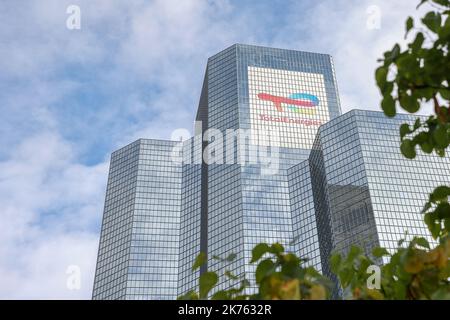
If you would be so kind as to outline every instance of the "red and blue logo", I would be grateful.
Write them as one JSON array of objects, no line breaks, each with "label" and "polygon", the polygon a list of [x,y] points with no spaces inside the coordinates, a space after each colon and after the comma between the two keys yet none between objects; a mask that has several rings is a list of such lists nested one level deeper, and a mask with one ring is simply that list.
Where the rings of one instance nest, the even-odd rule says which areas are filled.
[{"label": "red and blue logo", "polygon": [[316,108],[319,104],[319,99],[314,95],[306,93],[293,93],[287,97],[277,96],[265,93],[259,93],[258,98],[265,101],[269,101],[273,103],[278,112],[283,112],[283,105],[285,105],[288,110],[298,113],[307,114],[315,114]]}]

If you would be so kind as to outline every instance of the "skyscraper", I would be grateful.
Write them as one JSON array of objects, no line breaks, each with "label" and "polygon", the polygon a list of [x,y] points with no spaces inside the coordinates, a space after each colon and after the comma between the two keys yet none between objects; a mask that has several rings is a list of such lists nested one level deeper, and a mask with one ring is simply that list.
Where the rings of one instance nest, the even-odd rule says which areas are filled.
[{"label": "skyscraper", "polygon": [[172,161],[172,149],[176,143],[168,141],[140,139],[112,154],[108,181],[93,293],[93,299],[171,299],[177,296],[178,279],[179,243],[182,173],[182,167],[176,162]]},{"label": "skyscraper", "polygon": [[[309,259],[308,263],[331,277],[327,259],[333,250],[345,252],[351,244],[362,244],[367,249],[380,245],[393,249],[406,228],[411,235],[426,235],[419,213],[428,191],[439,184],[449,183],[450,159],[428,156],[427,161],[407,160],[399,153],[398,128],[401,122],[412,121],[414,117],[402,115],[393,120],[385,117],[382,113],[356,110],[341,116],[339,100],[332,59],[329,55],[236,44],[208,59],[197,115],[194,135],[183,142],[141,139],[113,153],[111,162],[93,294],[93,299],[172,299],[196,287],[199,274],[207,270],[228,271],[251,280],[256,267],[249,263],[252,249],[259,242],[281,242],[287,249]],[[195,272],[190,269],[200,251],[208,255],[208,263]],[[232,287],[236,281],[223,278],[217,289]],[[226,263],[214,257],[226,258],[232,252],[237,258]]]},{"label": "skyscraper", "polygon": [[[230,253],[237,253],[237,258],[225,267],[236,275],[254,274],[255,266],[249,264],[252,247],[261,242],[279,242],[292,250],[290,243],[294,240],[289,191],[288,169],[299,162],[307,159],[317,131],[320,125],[340,115],[340,108],[332,60],[329,55],[244,45],[234,45],[208,59],[205,81],[207,85],[202,95],[204,102],[202,106],[207,117],[204,129],[214,128],[224,132],[228,130],[245,130],[252,146],[268,146],[276,153],[278,164],[271,174],[264,174],[262,163],[226,164],[211,164],[207,166],[207,184],[201,186],[206,189],[204,199],[205,213],[202,217],[208,232],[202,245],[208,256],[208,269],[219,270],[225,266],[212,256],[226,257]],[[218,289],[232,285],[233,280],[219,283]],[[265,137],[269,131],[279,138],[270,141]],[[250,152],[251,146],[244,150]],[[232,158],[238,158],[236,152]]]},{"label": "skyscraper", "polygon": [[[321,126],[310,156],[311,167],[318,166],[320,173],[313,178],[313,184],[321,184],[321,178],[325,183],[321,193],[323,198],[319,199],[323,205],[316,205],[316,216],[326,217],[332,230],[330,240],[320,239],[324,242],[330,241],[331,249],[345,253],[352,244],[362,245],[369,254],[373,247],[381,246],[393,250],[397,249],[399,239],[409,240],[413,235],[424,236],[431,244],[433,241],[420,213],[429,195],[438,185],[450,185],[450,158],[418,152],[417,158],[412,160],[406,158],[399,152],[399,128],[402,123],[414,124],[415,116],[398,114],[394,119],[389,119],[381,112],[353,110]],[[319,230],[319,234],[329,234],[328,230]],[[410,234],[405,237],[405,230]]]}]

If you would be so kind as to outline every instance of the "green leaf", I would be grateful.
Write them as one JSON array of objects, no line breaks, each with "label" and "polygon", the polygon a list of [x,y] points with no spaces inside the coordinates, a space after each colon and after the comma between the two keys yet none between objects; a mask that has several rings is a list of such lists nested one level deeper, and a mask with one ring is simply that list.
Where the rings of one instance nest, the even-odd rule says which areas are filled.
[{"label": "green leaf", "polygon": [[425,99],[427,101],[431,100],[433,97],[435,93],[435,89],[434,89],[430,87],[425,87],[427,88],[423,88],[417,89],[414,91],[417,98],[417,100]]},{"label": "green leaf", "polygon": [[399,100],[401,106],[407,111],[411,113],[413,113],[417,112],[420,108],[420,103],[414,96],[405,94],[401,96]]},{"label": "green leaf", "polygon": [[436,234],[436,231],[438,235],[439,233],[440,229],[436,229],[435,219],[431,213],[426,213],[424,217],[424,221],[426,224],[428,228],[434,239],[436,239],[437,235]]},{"label": "green leaf", "polygon": [[323,275],[317,271],[314,267],[310,266],[305,269],[305,274],[311,277],[320,278],[323,280]]},{"label": "green leaf", "polygon": [[420,117],[419,119],[418,117],[414,123],[414,131],[420,128],[422,122],[420,121]]},{"label": "green leaf", "polygon": [[283,255],[282,259],[282,263],[294,263],[295,265],[299,265],[301,259],[298,257],[293,253],[288,253],[284,255]]},{"label": "green leaf", "polygon": [[196,257],[196,259],[192,267],[192,271],[198,270],[197,269],[201,266],[206,263],[207,259],[207,257],[206,253],[202,252]]},{"label": "green leaf", "polygon": [[406,135],[412,132],[410,129],[409,125],[405,123],[400,126],[400,137],[403,139],[405,135]]},{"label": "green leaf", "polygon": [[197,293],[191,290],[185,294],[178,297],[177,296],[177,300],[198,300],[198,296]]},{"label": "green leaf", "polygon": [[411,140],[409,139],[404,139],[401,144],[400,149],[402,153],[406,158],[411,159],[415,158],[416,156],[415,146]]},{"label": "green leaf", "polygon": [[347,256],[346,261],[349,262],[353,261],[362,251],[363,250],[359,247],[358,246],[352,245]]},{"label": "green leaf", "polygon": [[279,254],[283,252],[284,252],[284,248],[281,244],[277,243],[273,243],[275,244],[272,244],[270,248],[270,252],[274,254]]},{"label": "green leaf", "polygon": [[359,258],[359,262],[358,269],[359,273],[367,274],[366,273],[366,271],[369,266],[373,264],[373,261],[372,261],[367,257],[363,255],[360,255]]},{"label": "green leaf", "polygon": [[250,262],[251,263],[253,263],[257,261],[266,253],[270,251],[270,247],[265,243],[260,243],[255,246],[252,251],[252,258]]},{"label": "green leaf", "polygon": [[431,213],[427,213],[426,215],[425,213],[425,219],[424,219],[433,238],[433,239],[437,239],[441,231],[441,224],[435,222],[435,219]]},{"label": "green leaf", "polygon": [[[443,98],[447,100],[450,100],[450,90],[448,89],[440,89],[439,92],[442,97]],[[450,16],[449,19],[450,21]]]},{"label": "green leaf", "polygon": [[201,299],[206,298],[208,294],[211,290],[217,283],[218,281],[218,277],[216,273],[214,272],[205,272],[200,276],[199,281],[199,295]]},{"label": "green leaf", "polygon": [[376,70],[375,75],[377,84],[383,95],[384,95],[385,86],[387,81],[388,68],[383,66],[381,66]]},{"label": "green leaf", "polygon": [[430,249],[430,247],[429,243],[425,238],[421,237],[418,237],[414,239],[415,243],[420,246],[424,248]]},{"label": "green leaf", "polygon": [[433,12],[428,12],[422,20],[423,24],[427,26],[429,30],[433,31],[434,33],[438,33],[441,25],[441,16],[439,13]]},{"label": "green leaf", "polygon": [[436,215],[438,219],[442,220],[443,219],[449,219],[450,217],[450,204],[447,202],[443,202],[439,203],[435,210],[435,215]]},{"label": "green leaf", "polygon": [[423,34],[422,32],[418,32],[414,40],[410,45],[410,48],[414,51],[412,52],[417,52],[422,46],[424,42],[425,39]]},{"label": "green leaf", "polygon": [[338,274],[339,279],[341,283],[341,284],[344,288],[348,286],[353,277],[354,273],[354,272],[352,269],[347,268],[340,270],[340,272]]},{"label": "green leaf", "polygon": [[420,143],[420,146],[423,152],[426,153],[430,154],[433,150],[434,148],[432,144],[431,144],[427,141]]},{"label": "green leaf", "polygon": [[424,217],[424,222],[428,225],[432,224],[434,221],[434,219],[431,213],[429,212],[425,214]]},{"label": "green leaf", "polygon": [[266,259],[262,261],[261,261],[257,267],[256,269],[255,278],[257,283],[261,283],[262,280],[271,273],[275,271],[275,266],[274,262],[270,259]]},{"label": "green leaf", "polygon": [[406,293],[407,289],[405,285],[402,281],[397,281],[392,285],[394,286],[395,298],[395,299],[400,300],[404,300],[406,297]]},{"label": "green leaf", "polygon": [[408,17],[407,21],[406,22],[406,31],[405,38],[406,38],[409,32],[414,26],[414,21],[412,17]]},{"label": "green leaf", "polygon": [[450,8],[450,1],[448,0],[432,0],[433,2],[437,4],[445,7]]},{"label": "green leaf", "polygon": [[299,258],[294,254],[290,253],[283,256],[281,271],[283,275],[294,278],[295,277],[299,276],[300,272],[299,262],[300,262]]},{"label": "green leaf", "polygon": [[342,258],[340,254],[336,253],[337,254],[333,254],[330,259],[330,266],[333,273],[337,274],[340,268],[341,264]]},{"label": "green leaf", "polygon": [[418,144],[425,142],[430,142],[429,135],[427,132],[420,132],[419,134],[415,136],[413,140],[416,142],[414,143],[420,143]]},{"label": "green leaf", "polygon": [[382,109],[387,117],[394,117],[396,114],[395,102],[391,95],[389,94],[385,96],[384,97],[381,104]]},{"label": "green leaf", "polygon": [[377,258],[380,258],[387,255],[390,255],[386,248],[378,247],[377,247],[372,250],[372,255]]},{"label": "green leaf", "polygon": [[230,300],[230,297],[227,291],[223,290],[220,290],[212,295],[211,300]]},{"label": "green leaf", "polygon": [[250,286],[250,281],[246,279],[243,279],[241,282],[241,287],[242,289],[247,287]]},{"label": "green leaf", "polygon": [[414,124],[414,128],[413,126],[414,131],[420,128],[421,126],[421,122],[420,118],[417,118]]},{"label": "green leaf", "polygon": [[399,57],[400,53],[400,48],[399,44],[395,44],[392,50],[390,51],[385,52],[384,57],[385,55],[385,63],[387,63],[389,64],[396,60]]},{"label": "green leaf", "polygon": [[[443,25],[440,30],[439,34],[438,34],[440,39],[448,39],[448,38],[450,35],[450,10],[447,10],[447,14],[446,12],[447,17]],[[450,4],[450,1],[449,2]],[[450,9],[450,6],[449,7]]]},{"label": "green leaf", "polygon": [[444,227],[447,232],[450,232],[450,219],[445,219],[444,222]]},{"label": "green leaf", "polygon": [[450,195],[450,187],[444,186],[440,186],[436,188],[433,191],[430,196],[430,201],[434,202],[438,201],[447,200]]},{"label": "green leaf", "polygon": [[429,202],[425,202],[427,203],[425,204],[423,209],[422,209],[421,213],[424,213],[428,211],[432,206],[433,205]]},{"label": "green leaf", "polygon": [[432,293],[431,298],[433,300],[450,300],[450,292],[447,288],[443,287],[442,287]]},{"label": "green leaf", "polygon": [[433,139],[438,147],[442,148],[446,148],[449,144],[449,138],[448,140],[447,130],[446,126],[440,125],[439,125],[433,130],[432,137],[433,135]]},{"label": "green leaf", "polygon": [[445,155],[445,149],[439,148],[436,146],[435,149],[436,154],[441,157],[444,157]]}]

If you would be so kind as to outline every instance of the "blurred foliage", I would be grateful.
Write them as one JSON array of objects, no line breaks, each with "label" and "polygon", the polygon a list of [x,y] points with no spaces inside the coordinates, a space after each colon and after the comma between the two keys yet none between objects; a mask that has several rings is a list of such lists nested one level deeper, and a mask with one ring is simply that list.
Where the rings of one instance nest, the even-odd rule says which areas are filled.
[{"label": "blurred foliage", "polygon": [[[399,241],[397,250],[392,255],[386,248],[375,248],[370,256],[363,254],[361,248],[353,245],[345,257],[338,253],[333,254],[330,260],[331,270],[337,276],[343,292],[343,299],[378,300],[395,300],[450,299],[450,238],[446,236],[439,239],[439,244],[432,248],[426,239],[421,237],[414,237],[406,247],[402,247],[404,240]],[[217,273],[209,271],[202,274],[199,279],[199,292],[191,291],[177,299],[184,300],[196,300],[200,299],[227,300],[321,300],[330,298],[333,286],[332,282],[312,267],[301,266],[307,261],[293,254],[284,252],[283,246],[277,243],[270,245],[262,243],[255,246],[252,252],[251,263],[258,263],[255,272],[256,294],[249,294],[245,291],[250,287],[250,282],[232,274],[228,271],[224,271],[224,276],[240,283],[237,287],[224,290],[218,290],[210,295],[211,290],[218,284],[218,277]],[[374,274],[370,269],[374,267],[379,268],[378,279],[378,287],[374,287],[369,278]],[[200,253],[194,265],[193,270],[197,269],[206,262],[206,255]],[[220,260],[231,262],[237,255],[230,255],[229,258]],[[384,264],[378,262],[383,258],[387,259]]]},{"label": "blurred foliage", "polygon": [[[285,253],[283,246],[277,243],[270,246],[266,244],[262,243],[254,247],[252,251],[252,258],[251,263],[259,262],[255,273],[255,277],[258,288],[258,293],[250,298],[256,299],[275,300],[294,300],[309,299],[319,300],[328,298],[332,283],[318,272],[312,267],[305,267],[301,266],[308,260],[300,258],[292,253]],[[267,253],[268,257],[263,258]]]},{"label": "blurred foliage", "polygon": [[[355,246],[351,248],[345,259],[339,254],[334,254],[331,258],[331,271],[337,275],[344,292],[343,299],[396,300],[450,299],[450,266],[449,262],[450,252],[450,238],[442,238],[440,242],[435,248],[431,249],[427,239],[415,236],[406,248],[402,247],[403,239],[399,242],[397,251],[391,255],[385,248],[375,248],[370,257],[361,253],[361,249]],[[367,283],[371,274],[368,270],[369,266],[378,264],[373,259],[385,258],[389,261],[380,266],[378,289],[373,287],[373,283]]]},{"label": "blurred foliage", "polygon": [[[405,38],[412,37],[406,48],[403,52],[399,44],[395,44],[393,49],[384,53],[384,58],[379,61],[383,63],[375,72],[376,81],[383,97],[381,104],[384,113],[390,117],[395,116],[399,107],[410,113],[416,113],[425,103],[431,103],[434,107],[434,114],[424,121],[418,118],[413,125],[402,124],[400,128],[400,135],[401,141],[400,150],[405,157],[412,159],[417,155],[416,147],[419,146],[424,153],[429,154],[433,152],[442,157],[446,155],[445,151],[450,143],[450,60],[449,53],[450,31],[450,0],[422,0],[417,7],[428,4],[431,10],[422,17],[418,26],[412,17],[408,17],[406,24],[406,33]],[[438,186],[430,196],[424,208],[425,221],[434,239],[447,234],[450,229],[450,206],[448,202],[450,194],[450,188],[445,186]]]},{"label": "blurred foliage", "polygon": [[449,123],[450,119],[449,103],[450,97],[450,61],[448,53],[450,37],[450,21],[449,16],[450,4],[449,0],[426,0],[420,2],[419,7],[425,3],[432,4],[433,10],[427,13],[422,17],[420,26],[415,27],[415,20],[410,16],[406,22],[406,36],[411,36],[414,30],[415,34],[403,52],[399,44],[395,44],[392,49],[384,53],[384,59],[378,60],[383,63],[375,72],[376,81],[383,98],[381,104],[383,111],[388,117],[396,116],[397,108],[401,108],[410,113],[417,113],[424,103],[431,103],[434,107],[435,114],[424,121],[418,119],[413,126],[404,123],[400,129],[400,133],[402,141],[401,150],[405,157],[413,159],[416,155],[415,147],[419,145],[423,152],[430,153],[434,151],[441,156],[445,156],[445,149],[450,143]]},{"label": "blurred foliage", "polygon": [[[255,246],[252,252],[252,258],[250,263],[255,264],[257,263],[255,275],[255,286],[257,289],[257,294],[249,294],[250,281],[234,275],[229,271],[225,271],[224,276],[239,283],[239,286],[224,290],[219,290],[209,296],[212,300],[294,300],[311,299],[316,300],[327,299],[331,290],[332,282],[327,279],[318,272],[312,267],[303,267],[307,259],[302,259],[292,253],[287,253],[282,245],[278,243],[270,245],[262,243]],[[208,271],[200,275],[199,280],[199,292],[191,291],[178,298],[184,300],[194,300],[207,298],[211,290],[218,283],[218,277],[217,273]],[[200,254],[194,263],[193,270],[197,270],[202,265],[206,263],[206,255]],[[230,262],[237,256],[233,255],[231,258],[223,259],[216,257],[212,258]]]}]

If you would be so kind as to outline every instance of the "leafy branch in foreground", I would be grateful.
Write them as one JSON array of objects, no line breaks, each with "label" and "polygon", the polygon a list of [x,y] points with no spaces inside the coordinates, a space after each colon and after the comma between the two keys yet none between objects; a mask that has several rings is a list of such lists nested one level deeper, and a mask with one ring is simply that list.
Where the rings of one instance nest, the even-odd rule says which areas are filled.
[{"label": "leafy branch in foreground", "polygon": [[393,49],[384,53],[384,59],[378,60],[383,63],[375,72],[376,81],[382,95],[381,107],[387,116],[392,117],[396,115],[398,106],[410,113],[417,113],[424,103],[429,103],[433,105],[435,114],[424,121],[418,118],[413,126],[404,123],[400,129],[401,141],[401,150],[405,157],[412,159],[416,156],[415,146],[419,145],[423,152],[430,153],[434,151],[440,156],[445,156],[445,149],[450,145],[450,59],[448,53],[450,38],[450,0],[424,0],[419,5],[429,3],[437,5],[434,10],[427,13],[421,20],[421,28],[416,28],[414,19],[410,16],[406,22],[406,36],[416,31],[412,41],[407,44],[407,48],[402,51],[399,44],[395,44]]},{"label": "leafy branch in foreground", "polygon": [[[259,261],[255,275],[256,282],[258,286],[258,293],[251,297],[257,299],[269,299],[273,300],[284,299],[295,300],[308,299],[324,299],[328,298],[332,283],[318,272],[314,267],[304,267],[301,265],[308,260],[303,259],[292,253],[285,253],[283,246],[277,243],[270,246],[263,243],[256,245],[252,251],[252,263]],[[269,256],[263,259],[265,254],[269,254]]]},{"label": "leafy branch in foreground", "polygon": [[[406,247],[402,247],[404,240],[399,241],[397,250],[393,253],[384,248],[377,248],[373,249],[371,256],[364,255],[360,247],[352,246],[345,258],[339,253],[333,254],[330,260],[332,272],[336,275],[343,290],[343,299],[378,300],[397,300],[450,299],[450,239],[447,235],[440,238],[439,244],[432,248],[426,239],[421,237],[414,237]],[[277,243],[270,245],[262,243],[255,246],[252,252],[251,264],[258,262],[255,274],[256,286],[254,294],[249,294],[245,291],[250,288],[250,282],[227,271],[223,272],[225,277],[239,282],[239,286],[209,294],[217,286],[219,277],[217,273],[209,271],[202,274],[199,279],[199,292],[191,291],[177,299],[184,300],[196,300],[200,299],[225,300],[312,300],[330,299],[333,283],[312,267],[302,267],[305,261],[294,254],[284,252],[283,246]],[[206,262],[206,255],[200,253],[192,269],[197,269]],[[372,271],[378,269],[376,285],[370,283]],[[225,259],[215,258],[230,263],[237,255],[231,254]],[[385,258],[385,263],[379,267],[379,260]]]},{"label": "leafy branch in foreground", "polygon": [[427,239],[415,236],[406,248],[401,247],[403,240],[399,241],[397,251],[391,255],[385,248],[375,248],[372,253],[372,257],[380,259],[384,257],[390,260],[379,268],[378,288],[374,288],[369,282],[368,267],[375,264],[371,258],[362,254],[359,247],[353,246],[345,259],[339,254],[334,254],[331,259],[332,272],[337,275],[344,292],[344,299],[397,300],[450,299],[450,266],[449,262],[450,252],[450,238],[443,238],[435,248],[431,249]]},{"label": "leafy branch in foreground", "polygon": [[[257,263],[255,275],[257,293],[253,294],[245,293],[250,286],[250,281],[234,275],[229,271],[224,271],[224,276],[235,281],[241,280],[238,287],[225,290],[220,290],[209,296],[214,300],[248,300],[252,299],[289,300],[312,299],[327,299],[329,295],[332,283],[312,267],[303,267],[303,263],[307,261],[298,257],[294,254],[285,252],[284,248],[281,244],[277,243],[270,245],[262,243],[255,246],[252,251],[252,258],[250,263]],[[209,271],[202,274],[199,278],[199,292],[191,291],[178,298],[186,300],[207,299],[208,295],[218,282],[218,275],[214,272]],[[193,270],[197,269],[206,262],[206,255],[200,254],[194,263]],[[227,259],[213,258],[223,261],[230,262],[237,256],[232,254]]]},{"label": "leafy branch in foreground", "polygon": [[[406,158],[413,159],[417,154],[416,149],[417,145],[425,153],[429,154],[434,151],[439,157],[445,157],[445,150],[450,144],[450,59],[449,54],[450,32],[450,0],[422,0],[418,7],[426,3],[431,4],[433,10],[426,13],[420,20],[421,24],[416,27],[414,19],[410,16],[406,22],[406,37],[415,31],[414,39],[407,44],[407,49],[402,51],[399,44],[394,45],[393,49],[384,53],[384,59],[378,60],[383,63],[375,72],[376,81],[382,95],[381,107],[386,115],[390,117],[395,116],[398,106],[410,113],[416,113],[424,104],[429,103],[434,107],[434,114],[424,121],[418,118],[413,125],[405,123],[400,126],[401,152]],[[440,186],[434,190],[424,208],[425,221],[434,239],[447,234],[450,229],[450,206],[448,202],[450,194],[450,187]]]},{"label": "leafy branch in foreground", "polygon": [[[178,297],[178,300],[191,300],[208,299],[210,295],[211,290],[215,288],[218,283],[219,277],[216,272],[208,271],[200,274],[198,285],[198,292],[192,290],[183,295]],[[244,294],[244,290],[251,284],[244,278],[242,278],[239,287],[226,290],[219,290],[210,297],[213,300],[244,300],[248,299],[248,296]],[[195,271],[207,263],[207,255],[204,253],[200,253],[196,258],[191,271]],[[224,259],[214,255],[213,259],[225,262],[231,262],[236,258],[236,254],[232,253]],[[223,275],[229,279],[236,281],[240,279],[240,277],[233,275],[231,271],[226,270]]]}]

